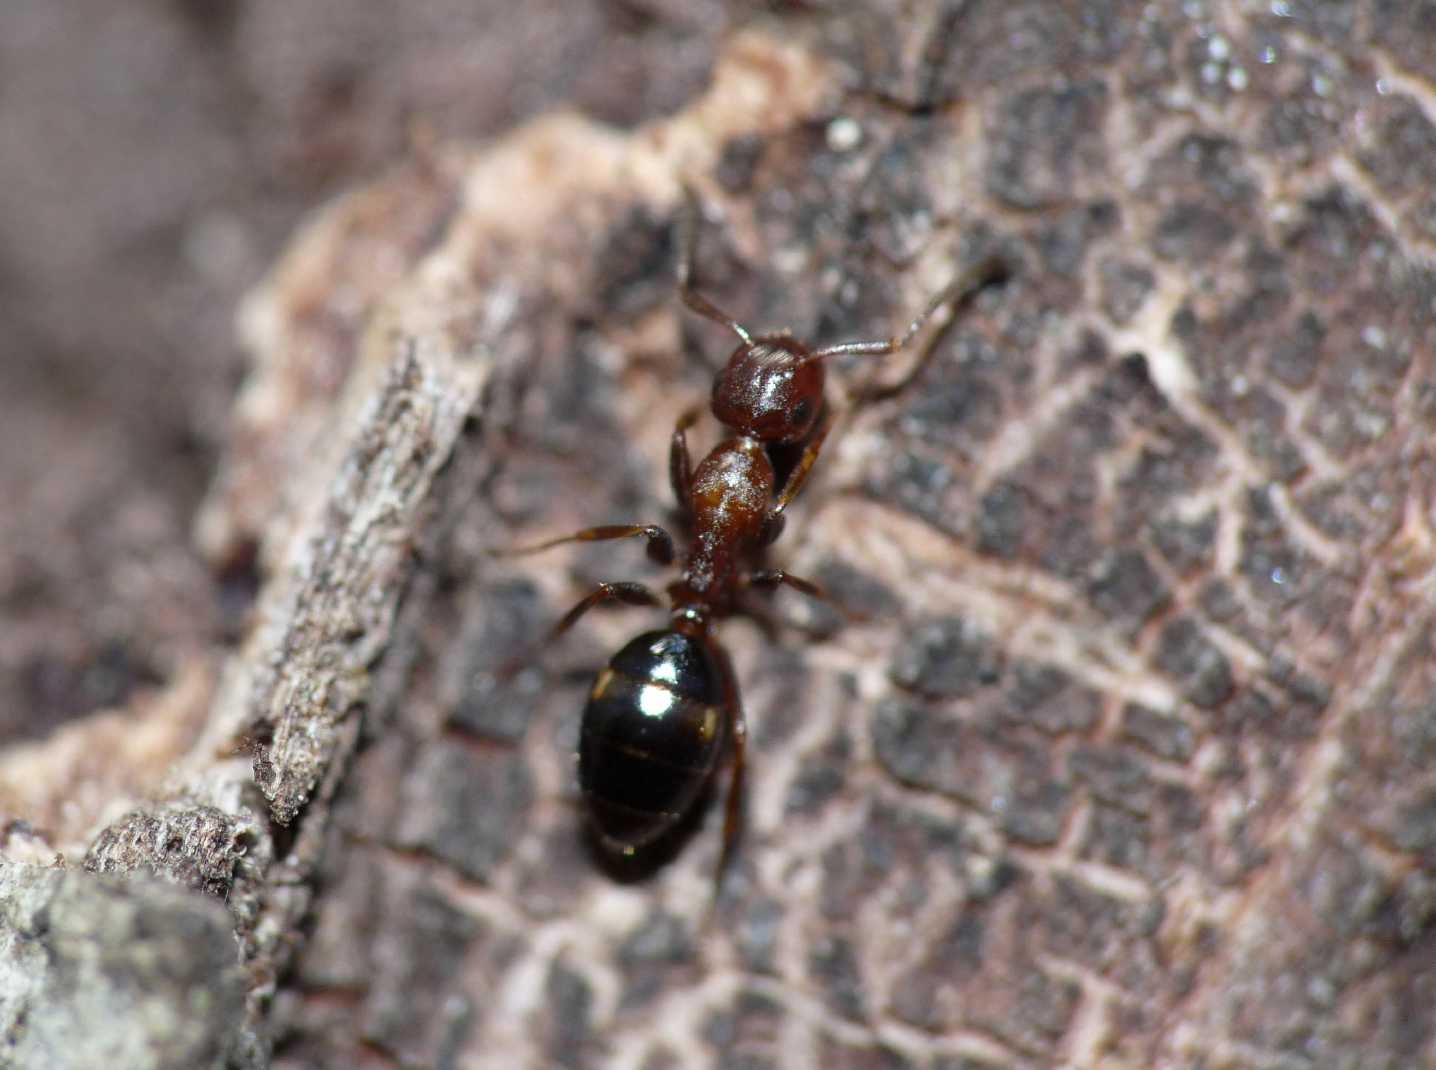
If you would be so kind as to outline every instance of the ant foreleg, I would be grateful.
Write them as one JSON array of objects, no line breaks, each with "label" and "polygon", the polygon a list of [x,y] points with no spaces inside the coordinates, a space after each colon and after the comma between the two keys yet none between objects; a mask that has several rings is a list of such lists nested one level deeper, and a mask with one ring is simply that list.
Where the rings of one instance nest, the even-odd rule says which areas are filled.
[{"label": "ant foreleg", "polygon": [[646,551],[649,558],[659,564],[670,565],[674,558],[674,548],[672,536],[664,529],[655,525],[607,525],[585,529],[572,534],[548,540],[537,544],[498,551],[501,556],[521,556],[535,553],[570,542],[590,542],[614,540],[638,536],[644,537],[647,541]]},{"label": "ant foreleg", "polygon": [[691,516],[692,482],[692,465],[685,434],[698,420],[703,410],[701,406],[694,406],[681,414],[675,426],[670,446],[670,480],[679,508],[685,516]]},{"label": "ant foreleg", "polygon": [[834,425],[835,420],[829,417],[817,428],[807,443],[801,456],[782,487],[774,504],[765,517],[759,540],[762,545],[769,545],[781,534],[785,522],[784,511],[801,490],[805,484],[822,448],[824,442]]},{"label": "ant foreleg", "polygon": [[685,184],[683,188],[685,203],[685,212],[683,228],[683,249],[677,266],[677,281],[680,298],[689,309],[706,318],[727,327],[735,332],[745,344],[751,342],[751,335],[736,319],[724,312],[694,289],[692,282],[693,268],[696,258],[698,224],[701,217],[701,210],[696,194]]},{"label": "ant foreleg", "polygon": [[658,606],[663,603],[656,594],[642,584],[631,582],[602,583],[561,618],[551,631],[550,638],[556,638],[565,632],[592,608],[606,601],[618,601],[635,606]]}]

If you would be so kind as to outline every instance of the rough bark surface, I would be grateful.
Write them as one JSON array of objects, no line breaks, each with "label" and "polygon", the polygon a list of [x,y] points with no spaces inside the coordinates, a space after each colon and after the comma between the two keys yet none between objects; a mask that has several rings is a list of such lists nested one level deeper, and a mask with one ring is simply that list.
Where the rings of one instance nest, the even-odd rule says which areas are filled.
[{"label": "rough bark surface", "polygon": [[[199,534],[215,561],[255,546],[263,580],[251,630],[213,689],[199,670],[167,689],[173,773],[145,802],[123,771],[151,737],[101,719],[4,757],[27,825],[10,828],[11,881],[95,891],[136,870],[226,902],[238,937],[247,1003],[216,997],[206,1062],[133,1065],[787,1067],[1412,1067],[1436,1064],[1436,600],[1435,188],[1436,22],[1427,6],[1374,2],[1315,6],[895,2],[762,24],[729,42],[705,92],[672,117],[624,131],[560,114],[478,149],[441,144],[319,215],[250,302],[243,322],[254,365]],[[746,323],[825,342],[887,336],[968,263],[993,252],[1014,266],[1012,279],[892,361],[838,363],[833,391],[874,378],[895,388],[852,412],[829,446],[771,559],[823,583],[856,620],[779,595],[775,630],[737,619],[725,628],[752,729],[746,839],[711,911],[720,806],[637,869],[606,861],[582,837],[570,759],[587,675],[653,615],[596,615],[551,647],[544,630],[597,579],[662,578],[625,544],[505,559],[491,551],[599,523],[667,520],[666,440],[732,339],[680,312],[671,283],[684,180],[708,208],[698,272],[702,289]],[[8,894],[4,962],[4,1055],[17,1062],[48,1028],[29,914]],[[104,786],[75,803],[24,776],[39,765],[78,779],[89,762]],[[59,876],[25,866],[58,850],[85,867]],[[185,943],[228,994],[209,941]]]}]

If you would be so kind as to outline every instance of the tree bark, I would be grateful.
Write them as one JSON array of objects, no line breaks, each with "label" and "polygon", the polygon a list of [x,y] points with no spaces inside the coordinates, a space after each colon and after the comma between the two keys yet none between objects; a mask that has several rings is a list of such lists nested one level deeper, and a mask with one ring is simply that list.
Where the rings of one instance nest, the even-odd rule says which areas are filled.
[{"label": "tree bark", "polygon": [[[144,872],[228,904],[248,1000],[214,1001],[212,1065],[1112,1067],[1415,1066],[1436,1063],[1429,1006],[1436,987],[1436,733],[1433,571],[1432,106],[1417,75],[1436,61],[1436,32],[1395,4],[1328,8],[1315,17],[1109,5],[893,3],[761,22],[729,40],[706,91],[673,115],[624,132],[572,114],[550,115],[481,148],[441,142],[318,214],[247,305],[242,325],[253,365],[198,532],[211,561],[254,558],[262,582],[251,629],[212,690],[189,681],[183,752],[162,792],[113,811],[89,842],[11,834],[9,873],[57,848],[103,881]],[[1012,275],[892,359],[834,361],[829,400],[845,412],[769,561],[822,581],[839,610],[779,593],[772,622],[724,625],[751,728],[745,838],[713,904],[723,789],[663,851],[620,866],[585,840],[570,759],[587,676],[658,614],[594,615],[557,643],[545,631],[596,580],[668,579],[626,543],[502,557],[493,552],[600,523],[668,523],[667,441],[679,412],[702,399],[731,336],[680,309],[673,283],[685,183],[703,206],[697,285],[745,324],[821,343],[888,337],[972,262],[1000,256]],[[20,1053],[44,1008],[11,995],[6,1041]],[[12,767],[71,756],[55,739],[11,758]]]}]

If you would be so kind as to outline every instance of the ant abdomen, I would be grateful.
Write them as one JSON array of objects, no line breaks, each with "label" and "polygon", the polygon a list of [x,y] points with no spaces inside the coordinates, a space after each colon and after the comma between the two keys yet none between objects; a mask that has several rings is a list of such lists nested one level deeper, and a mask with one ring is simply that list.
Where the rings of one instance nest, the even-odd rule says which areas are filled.
[{"label": "ant abdomen", "polygon": [[705,642],[672,630],[644,632],[617,652],[594,682],[583,716],[579,747],[579,781],[593,828],[609,848],[628,854],[663,835],[688,812],[708,783],[722,753],[728,716],[722,665]]}]

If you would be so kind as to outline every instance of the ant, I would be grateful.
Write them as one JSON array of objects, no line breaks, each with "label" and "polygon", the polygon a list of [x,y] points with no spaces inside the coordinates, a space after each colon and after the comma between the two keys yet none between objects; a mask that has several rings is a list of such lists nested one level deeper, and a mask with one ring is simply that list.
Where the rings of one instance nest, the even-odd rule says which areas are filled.
[{"label": "ant", "polygon": [[[838,355],[890,355],[903,349],[943,305],[965,306],[986,286],[1004,280],[1007,269],[990,257],[939,293],[899,336],[812,348],[786,332],[756,335],[699,293],[692,283],[699,209],[692,191],[685,191],[688,210],[684,247],[677,272],[678,296],[691,311],[736,333],[739,343],[715,378],[709,407],[728,434],[694,467],[685,436],[702,414],[699,405],[684,411],[677,420],[670,447],[670,480],[677,505],[693,533],[677,580],[668,585],[669,626],[641,633],[615,653],[593,682],[581,721],[577,776],[592,827],[605,848],[627,857],[668,833],[690,811],[714,777],[725,745],[732,744],[732,759],[719,872],[724,868],[737,834],[748,730],[731,661],[714,633],[715,622],[740,610],[740,596],[748,590],[788,586],[815,598],[825,597],[818,585],[779,569],[755,568],[760,551],[781,535],[788,506],[803,488],[833,424],[825,409],[825,360]],[[568,543],[644,537],[649,558],[664,566],[674,563],[674,539],[662,526],[635,524],[598,526],[513,551],[526,554]],[[661,607],[663,601],[648,587],[634,582],[605,582],[580,601],[552,628],[551,639],[561,635],[602,602]],[[780,487],[770,453],[774,447],[801,447],[803,452]]]}]

